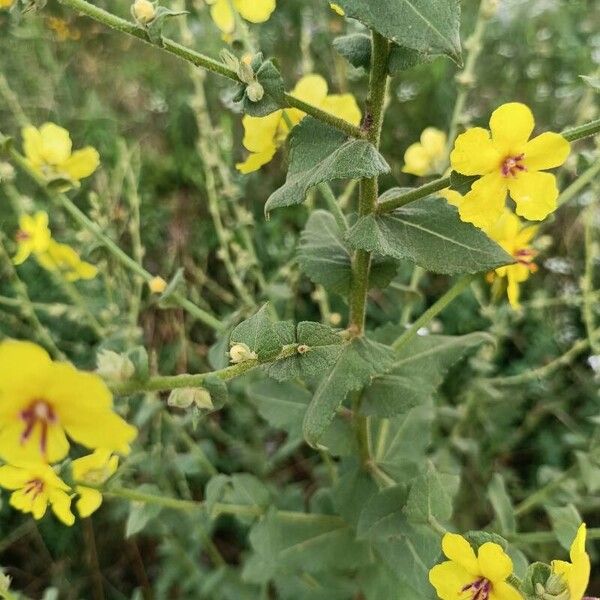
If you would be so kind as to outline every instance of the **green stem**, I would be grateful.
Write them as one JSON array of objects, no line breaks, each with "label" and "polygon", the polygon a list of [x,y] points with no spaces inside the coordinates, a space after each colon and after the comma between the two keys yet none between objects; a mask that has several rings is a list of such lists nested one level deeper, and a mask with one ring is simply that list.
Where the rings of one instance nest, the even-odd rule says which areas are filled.
[{"label": "green stem", "polygon": [[600,132],[600,118],[583,125],[565,129],[561,133],[562,136],[570,142],[581,140],[595,135]]},{"label": "green stem", "polygon": [[[236,82],[240,82],[235,71],[218,61],[180,44],[168,38],[163,37],[160,42],[152,42],[145,29],[131,22],[117,16],[84,0],[60,0],[60,3],[103,24],[108,27],[134,37],[161,50],[165,51],[195,65]],[[298,109],[336,128],[353,137],[363,137],[362,130],[348,122],[296,98],[288,93],[284,94],[287,105]]]},{"label": "green stem", "polygon": [[396,351],[400,350],[412,340],[417,334],[420,329],[425,326],[436,316],[441,312],[468,287],[477,275],[468,275],[461,278],[442,296],[413,323],[409,329],[398,338],[395,341],[392,346]]},{"label": "green stem", "polygon": [[569,186],[561,193],[558,199],[558,206],[562,206],[568,202],[580,192],[584,188],[593,181],[600,171],[600,158],[599,158]]},{"label": "green stem", "polygon": [[[31,168],[24,157],[13,148],[9,148],[9,155],[14,161],[30,178],[34,180],[49,198],[57,203],[84,229],[91,233],[113,256],[119,262],[128,269],[142,278],[145,282],[149,282],[155,277],[123,251],[120,247],[103,232],[101,228],[84,214],[65,194],[52,191],[48,189],[46,181]],[[215,317],[197,306],[177,292],[170,296],[170,299],[180,306],[192,316],[218,332],[224,328],[224,324]]]},{"label": "green stem", "polygon": [[[143,381],[132,380],[121,383],[114,383],[108,382],[113,392],[118,395],[129,395],[144,392],[154,392],[185,388],[201,387],[209,376],[215,376],[224,381],[240,376],[256,367],[273,361],[261,361],[257,359],[253,359],[229,366],[222,369],[206,373],[194,374],[182,374],[170,376],[155,376]],[[281,360],[297,353],[297,345],[293,344],[288,346],[284,346],[281,352],[274,360]]]},{"label": "green stem", "polygon": [[[547,531],[545,532],[515,533],[506,535],[507,539],[512,543],[519,544],[541,544],[555,542],[557,541],[556,533],[551,531]],[[600,528],[588,528],[586,536],[588,540],[600,540]]]},{"label": "green stem", "polygon": [[[206,503],[188,500],[184,500],[147,493],[125,488],[112,487],[102,492],[105,497],[126,499],[127,500],[160,506],[177,510],[190,511],[206,510]],[[341,527],[346,525],[345,521],[337,515],[306,513],[282,510],[277,512],[277,518],[288,522],[311,523],[326,523],[338,525]],[[257,517],[265,514],[265,508],[255,505],[246,505],[223,503],[214,503],[211,508],[211,515],[215,517],[222,514],[228,514],[241,517]]]}]

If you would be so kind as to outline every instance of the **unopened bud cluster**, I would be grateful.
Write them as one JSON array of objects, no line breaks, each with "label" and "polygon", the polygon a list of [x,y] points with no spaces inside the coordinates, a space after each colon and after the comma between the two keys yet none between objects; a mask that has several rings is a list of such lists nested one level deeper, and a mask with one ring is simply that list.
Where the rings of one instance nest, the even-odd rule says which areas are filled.
[{"label": "unopened bud cluster", "polygon": [[133,363],[128,357],[109,350],[101,350],[97,356],[97,373],[105,380],[113,382],[123,382],[132,378],[135,373],[135,367]]},{"label": "unopened bud cluster", "polygon": [[233,364],[237,364],[245,362],[252,360],[256,360],[258,357],[256,353],[249,348],[246,344],[242,343],[233,344],[229,352],[230,359]]},{"label": "unopened bud cluster", "polygon": [[132,15],[134,18],[140,25],[145,26],[149,25],[156,17],[156,5],[148,0],[135,0],[135,1],[131,8]]},{"label": "unopened bud cluster", "polygon": [[251,102],[259,102],[264,96],[264,88],[257,79],[251,63],[252,59],[249,55],[244,56],[241,60],[227,50],[221,51],[221,57],[224,63],[231,69],[235,71],[240,81],[246,85],[246,95]]}]

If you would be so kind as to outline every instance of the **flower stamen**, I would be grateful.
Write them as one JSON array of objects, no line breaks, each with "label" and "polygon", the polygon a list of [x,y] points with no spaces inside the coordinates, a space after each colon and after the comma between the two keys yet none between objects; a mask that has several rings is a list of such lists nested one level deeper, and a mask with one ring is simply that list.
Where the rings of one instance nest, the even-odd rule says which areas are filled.
[{"label": "flower stamen", "polygon": [[36,424],[40,424],[41,431],[40,436],[40,450],[45,457],[47,450],[47,442],[49,425],[56,423],[57,419],[56,414],[51,405],[43,400],[35,400],[25,409],[21,411],[20,416],[25,424],[25,427],[21,435],[20,440],[21,445],[25,444],[33,434]]},{"label": "flower stamen", "polygon": [[501,168],[502,175],[505,177],[515,177],[519,172],[526,171],[526,168],[522,162],[524,158],[524,153],[516,156],[512,156],[506,157],[502,163]]},{"label": "flower stamen", "polygon": [[34,479],[27,482],[24,488],[24,491],[26,495],[32,494],[34,500],[39,494],[43,493],[44,485],[42,480],[38,479]]},{"label": "flower stamen", "polygon": [[463,587],[460,593],[471,592],[471,600],[489,600],[490,594],[492,587],[490,581],[484,578],[480,578],[474,582]]}]

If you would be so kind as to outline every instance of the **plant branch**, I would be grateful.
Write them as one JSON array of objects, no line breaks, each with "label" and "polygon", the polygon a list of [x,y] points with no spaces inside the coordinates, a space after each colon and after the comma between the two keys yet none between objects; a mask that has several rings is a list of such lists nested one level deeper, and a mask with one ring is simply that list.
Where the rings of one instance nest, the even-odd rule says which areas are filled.
[{"label": "plant branch", "polygon": [[[204,69],[231,80],[237,83],[241,83],[235,71],[229,68],[225,64],[185,46],[171,39],[163,37],[160,42],[152,42],[145,29],[84,0],[58,0],[62,4],[103,24],[108,27],[136,38],[148,44]],[[284,94],[287,106],[296,108],[329,125],[336,128],[353,137],[364,137],[361,129],[342,119],[298,99],[289,93]]]},{"label": "plant branch", "polygon": [[475,279],[477,275],[466,275],[460,279],[442,296],[413,323],[400,337],[396,339],[392,345],[395,351],[399,351],[415,337],[420,329],[425,326],[464,291],[471,283]]}]

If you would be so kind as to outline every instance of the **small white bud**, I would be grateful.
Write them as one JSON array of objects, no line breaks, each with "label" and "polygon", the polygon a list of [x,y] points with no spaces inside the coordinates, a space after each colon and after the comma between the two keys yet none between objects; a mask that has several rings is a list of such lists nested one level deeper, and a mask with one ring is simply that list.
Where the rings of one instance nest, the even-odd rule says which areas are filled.
[{"label": "small white bud", "polygon": [[259,102],[264,96],[264,89],[262,85],[257,81],[253,81],[253,82],[249,84],[246,88],[246,92],[248,99],[252,102]]},{"label": "small white bud", "polygon": [[256,353],[249,348],[246,344],[242,343],[237,343],[232,346],[229,352],[230,359],[232,363],[237,364],[251,360],[256,360],[258,357]]},{"label": "small white bud", "polygon": [[101,350],[97,356],[97,373],[103,378],[109,381],[118,382],[123,382],[132,378],[135,373],[135,366],[129,358],[109,350]]},{"label": "small white bud", "polygon": [[199,409],[208,410],[212,410],[214,407],[210,394],[205,388],[184,388],[180,389],[176,389],[171,391],[167,401],[168,405],[173,407],[186,409],[194,405]]},{"label": "small white bud", "polygon": [[135,1],[131,9],[133,16],[138,23],[145,26],[152,22],[156,16],[156,9],[153,3],[148,0],[135,0]]}]

